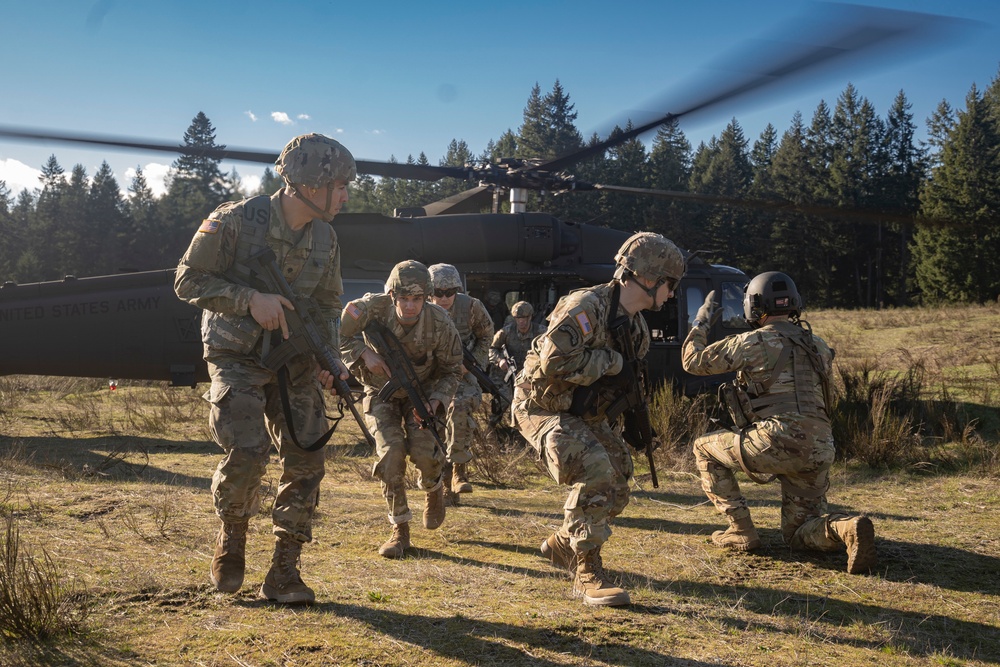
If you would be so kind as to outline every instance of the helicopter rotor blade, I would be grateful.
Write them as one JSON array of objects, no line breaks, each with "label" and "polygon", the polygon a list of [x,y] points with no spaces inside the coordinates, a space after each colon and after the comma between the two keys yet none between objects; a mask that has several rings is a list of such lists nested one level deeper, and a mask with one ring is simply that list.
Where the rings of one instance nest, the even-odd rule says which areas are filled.
[{"label": "helicopter rotor blade", "polygon": [[[880,50],[898,58],[915,48],[927,49],[937,38],[954,37],[971,22],[949,17],[899,10],[860,6],[831,4],[826,6],[822,16],[809,18],[806,25],[788,25],[782,31],[781,35],[794,34],[796,41],[783,40],[772,53],[762,55],[758,47],[748,53],[731,53],[720,68],[741,72],[739,77],[694,95],[691,102],[679,104],[680,110],[662,115],[628,130],[614,132],[604,140],[537,166],[536,170],[556,172],[626,142],[670,121],[712,109],[723,103],[780,84],[789,84],[807,74],[813,75],[822,70],[828,70],[841,62]],[[752,71],[747,72],[748,63],[754,63]]]},{"label": "helicopter rotor blade", "polygon": [[[141,150],[263,164],[274,164],[278,157],[277,152],[221,146],[217,148],[201,148],[163,142],[82,133],[54,132],[4,126],[0,126],[0,137],[18,140],[96,145],[127,150]],[[462,179],[469,177],[467,171],[461,168],[365,160],[356,160],[357,169],[359,173],[375,176],[435,181],[448,177]]]},{"label": "helicopter rotor blade", "polygon": [[809,204],[798,204],[785,200],[764,200],[656,189],[600,184],[576,183],[575,191],[602,191],[644,195],[665,199],[691,202],[710,205],[720,205],[774,212],[788,212],[830,218],[841,218],[870,223],[889,223],[943,225],[952,224],[948,220],[922,217],[891,211],[881,211],[872,209],[842,208]]},{"label": "helicopter rotor blade", "polygon": [[491,205],[494,187],[490,185],[480,185],[473,188],[430,204],[423,207],[426,216],[461,213],[478,213],[482,208]]}]

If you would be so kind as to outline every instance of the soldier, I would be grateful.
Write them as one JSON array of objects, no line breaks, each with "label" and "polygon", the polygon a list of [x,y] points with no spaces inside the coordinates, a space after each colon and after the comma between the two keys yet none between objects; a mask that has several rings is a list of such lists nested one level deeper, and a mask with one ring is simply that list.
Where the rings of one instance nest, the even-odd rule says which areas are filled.
[{"label": "soldier", "polygon": [[756,330],[734,335],[706,347],[708,331],[719,310],[710,291],[699,311],[682,348],[684,370],[701,376],[737,371],[737,384],[725,386],[724,395],[739,431],[716,431],[695,439],[694,451],[704,491],[729,522],[729,529],[712,533],[714,544],[743,552],[758,548],[761,543],[733,471],[741,469],[757,484],[779,479],[782,490],[781,524],[784,539],[793,549],[838,550],[846,547],[848,554],[847,572],[854,574],[868,571],[876,565],[873,525],[869,517],[827,513],[826,493],[835,450],[830,421],[832,363],[834,352],[799,318],[803,302],[791,278],[780,272],[767,272],[752,278],[744,293],[744,315]]},{"label": "soldier", "polygon": [[502,296],[498,290],[488,290],[485,296],[484,304],[493,321],[494,326],[494,330],[501,328],[507,315],[506,310],[502,301]]},{"label": "soldier", "polygon": [[517,369],[523,368],[526,356],[534,338],[545,332],[545,327],[540,324],[531,322],[534,310],[531,304],[525,301],[519,301],[512,306],[511,313],[513,320],[508,322],[496,332],[490,346],[490,360],[505,374],[508,370],[508,363],[501,351],[505,349],[507,353],[514,361]]},{"label": "soldier", "polygon": [[[261,481],[274,442],[282,470],[272,512],[275,546],[271,565],[259,594],[278,603],[313,603],[314,593],[301,579],[297,565],[303,543],[311,541],[313,515],[324,470],[324,452],[303,450],[290,440],[287,422],[290,418],[302,442],[315,442],[327,429],[321,384],[330,389],[333,379],[325,371],[318,373],[314,357],[297,356],[288,365],[287,391],[292,414],[284,414],[276,373],[262,365],[262,353],[272,344],[270,332],[289,338],[283,309],[292,307],[281,295],[262,293],[253,287],[248,258],[270,247],[297,295],[313,302],[327,325],[330,349],[338,355],[338,324],[343,290],[338,239],[329,223],[348,199],[347,183],[356,177],[355,160],[339,142],[316,133],[297,137],[286,146],[275,164],[286,185],[273,195],[222,204],[200,226],[178,267],[174,289],[180,298],[203,309],[202,336],[212,384],[205,397],[211,403],[210,426],[213,438],[226,454],[213,474],[212,487],[215,511],[222,521],[210,570],[210,579],[219,592],[238,592],[244,580],[247,521],[259,511]],[[350,377],[341,362],[341,379]]]},{"label": "soldier", "polygon": [[[513,418],[522,435],[539,453],[554,481],[573,487],[564,506],[564,525],[541,544],[542,555],[558,566],[575,571],[573,593],[589,605],[624,605],[630,602],[629,593],[612,585],[603,569],[601,549],[611,534],[609,520],[621,513],[629,502],[629,481],[634,470],[631,455],[620,433],[610,424],[604,414],[611,402],[636,380],[631,365],[624,363],[622,351],[615,348],[609,333],[609,320],[628,317],[635,352],[640,359],[649,350],[650,334],[640,310],[659,310],[672,295],[685,269],[684,257],[674,244],[657,233],[640,232],[629,238],[615,256],[617,266],[612,283],[574,291],[560,300],[550,316],[548,330],[534,340],[515,388]],[[594,404],[580,406],[577,398],[587,393],[594,384],[600,391]]]},{"label": "soldier", "polygon": [[[458,270],[451,264],[435,264],[428,268],[433,284],[432,302],[448,312],[459,333],[463,346],[470,351],[481,369],[487,369],[488,349],[493,333],[492,319],[481,301],[462,292],[462,283]],[[463,365],[464,375],[458,386],[455,396],[448,408],[447,427],[448,467],[452,469],[450,479],[446,471],[445,484],[448,495],[474,492],[468,478],[467,464],[472,458],[471,444],[477,425],[474,416],[482,401],[482,390],[476,377]]]},{"label": "soldier", "polygon": [[425,529],[437,529],[445,517],[443,470],[446,456],[431,433],[421,428],[408,393],[402,387],[386,398],[380,398],[379,392],[393,374],[383,357],[370,344],[365,330],[374,322],[381,323],[399,339],[419,381],[420,391],[427,400],[427,410],[432,415],[451,403],[462,375],[462,357],[460,336],[447,312],[424,299],[432,292],[429,272],[423,264],[409,259],[393,267],[387,282],[388,294],[369,294],[347,304],[342,324],[342,353],[344,360],[360,379],[365,389],[364,406],[368,425],[376,440],[378,460],[373,469],[373,477],[380,479],[393,534],[378,550],[385,558],[402,558],[410,545],[409,523],[413,516],[407,502],[404,477],[407,455],[418,469],[418,486],[427,493],[423,522]]}]

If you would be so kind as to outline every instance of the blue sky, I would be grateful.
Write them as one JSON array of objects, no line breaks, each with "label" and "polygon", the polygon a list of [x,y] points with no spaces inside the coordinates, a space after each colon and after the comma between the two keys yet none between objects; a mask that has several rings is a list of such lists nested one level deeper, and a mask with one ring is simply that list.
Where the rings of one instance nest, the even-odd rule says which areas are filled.
[{"label": "blue sky", "polygon": [[[718,73],[706,68],[743,41],[765,35],[813,3],[769,0],[637,1],[393,2],[275,2],[239,1],[13,0],[5,4],[0,31],[0,60],[4,71],[0,124],[178,141],[196,113],[204,110],[215,126],[220,144],[278,151],[293,135],[315,131],[335,136],[359,158],[402,161],[423,151],[436,165],[452,139],[463,139],[476,154],[508,129],[517,130],[530,89],[537,82],[546,93],[558,78],[578,111],[577,126],[585,137],[654,112],[677,111],[670,105],[690,92],[692,81],[710,83]],[[832,106],[849,81],[884,115],[900,88],[910,100],[919,135],[941,98],[960,109],[971,86],[987,87],[1000,63],[1000,3],[984,0],[863,0],[860,4],[960,17],[979,23],[949,48],[911,54],[892,64],[867,57],[834,76],[805,83],[755,101],[735,100],[680,125],[693,145],[718,134],[734,116],[752,142],[770,121],[781,134],[799,109],[808,122],[821,98]],[[67,172],[78,162],[91,174],[107,159],[124,191],[138,165],[156,185],[173,159],[168,156],[15,142],[0,138],[0,177],[12,191],[36,187],[39,167],[54,153]],[[253,186],[264,167],[228,162]]]}]

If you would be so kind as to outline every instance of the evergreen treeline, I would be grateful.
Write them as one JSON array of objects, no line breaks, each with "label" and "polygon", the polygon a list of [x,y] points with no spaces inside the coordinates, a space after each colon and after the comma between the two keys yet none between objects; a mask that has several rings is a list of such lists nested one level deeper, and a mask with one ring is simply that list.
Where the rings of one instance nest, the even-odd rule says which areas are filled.
[{"label": "evergreen treeline", "polygon": [[[821,101],[808,122],[797,112],[783,134],[770,125],[752,142],[734,118],[716,138],[693,148],[675,122],[660,127],[649,148],[634,138],[571,169],[583,181],[714,195],[737,200],[783,201],[806,207],[840,208],[853,215],[812,214],[734,204],[716,205],[605,192],[552,196],[530,193],[529,210],[543,210],[567,220],[600,224],[628,231],[654,230],[715,262],[737,266],[750,274],[770,269],[790,272],[812,307],[874,307],[923,301],[987,302],[1000,296],[1000,229],[1000,75],[983,93],[973,86],[959,111],[943,100],[927,122],[928,142],[917,144],[911,106],[901,90],[883,118],[852,84],[847,86],[832,109]],[[164,197],[154,197],[140,169],[124,195],[106,162],[91,178],[79,164],[67,176],[53,154],[42,168],[40,188],[14,197],[0,180],[0,277],[24,282],[175,266],[201,219],[223,201],[277,190],[281,180],[268,168],[257,192],[243,192],[237,172],[221,173],[218,159],[183,156],[173,163]],[[507,157],[549,159],[600,141],[596,135],[585,140],[575,126],[576,111],[558,80],[547,95],[534,85],[517,132],[508,129],[476,156],[464,141],[453,140],[438,164],[452,166]],[[391,213],[393,209],[424,204],[464,191],[469,184],[444,180],[436,183],[358,176],[346,210]],[[216,148],[214,127],[200,112],[184,135],[184,145]],[[920,215],[936,222],[916,226],[898,222],[898,215]],[[431,164],[423,152],[406,163]]]}]

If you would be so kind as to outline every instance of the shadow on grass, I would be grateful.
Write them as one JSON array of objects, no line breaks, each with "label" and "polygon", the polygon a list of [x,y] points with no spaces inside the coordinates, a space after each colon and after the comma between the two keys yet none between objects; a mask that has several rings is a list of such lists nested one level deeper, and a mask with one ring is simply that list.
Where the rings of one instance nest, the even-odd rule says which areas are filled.
[{"label": "shadow on grass", "polygon": [[[711,663],[676,658],[664,653],[636,647],[629,643],[602,639],[588,640],[578,626],[533,627],[530,620],[518,625],[456,616],[443,618],[416,614],[404,614],[381,608],[329,602],[317,604],[310,608],[310,612],[332,614],[365,624],[374,632],[409,645],[416,645],[429,652],[426,664],[433,664],[435,658],[453,660],[466,664],[499,665],[530,665],[534,667],[554,667],[567,664],[564,659],[557,662],[539,656],[540,650],[574,657],[588,664],[635,666],[664,666],[707,667]],[[627,607],[608,611],[607,614],[622,614],[623,622],[636,611]]]},{"label": "shadow on grass", "polygon": [[[841,600],[822,595],[804,596],[800,593],[780,589],[747,585],[717,585],[698,581],[679,580],[652,584],[675,591],[683,596],[695,596],[710,604],[717,622],[736,629],[759,631],[762,627],[775,634],[788,633],[788,623],[757,618],[747,619],[743,613],[747,611],[766,617],[787,617],[805,619],[809,624],[808,632],[818,643],[848,645],[871,650],[887,649],[891,652],[902,652],[914,656],[946,655],[968,659],[995,659],[1000,653],[1000,628],[986,623],[956,619],[947,615],[908,611],[885,605],[867,604],[859,601]],[[845,636],[845,631],[861,635],[869,632],[852,630],[859,623],[881,627],[890,637],[867,639]],[[704,608],[691,612],[673,612],[704,617]]]},{"label": "shadow on grass", "polygon": [[[25,465],[43,471],[61,471],[66,477],[86,477],[95,481],[115,482],[125,480],[141,480],[145,482],[204,489],[210,488],[211,476],[222,451],[212,442],[177,441],[160,438],[125,436],[104,436],[87,439],[44,437],[12,438],[0,436],[0,457],[16,449],[23,454],[19,460]],[[150,465],[151,456],[164,453],[177,454],[203,454],[213,457],[210,463],[206,458],[206,473],[205,477],[187,475]]]}]

